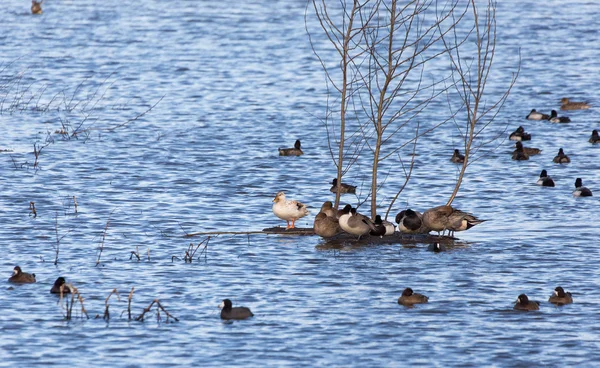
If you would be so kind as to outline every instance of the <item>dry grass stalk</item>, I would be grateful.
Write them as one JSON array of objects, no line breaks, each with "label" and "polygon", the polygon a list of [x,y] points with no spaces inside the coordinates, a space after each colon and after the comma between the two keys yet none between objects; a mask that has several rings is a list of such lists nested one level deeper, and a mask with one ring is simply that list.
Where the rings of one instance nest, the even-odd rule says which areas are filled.
[{"label": "dry grass stalk", "polygon": [[29,206],[30,214],[28,215],[35,217],[33,218],[37,217],[37,212],[35,207],[35,203],[32,201],[29,202]]},{"label": "dry grass stalk", "polygon": [[112,210],[110,214],[106,224],[103,232],[102,239],[99,251],[98,257],[96,263],[96,267],[100,262],[100,260],[104,247],[106,236],[109,226],[111,219],[110,219],[112,215],[115,210]]},{"label": "dry grass stalk", "polygon": [[120,301],[120,297],[116,288],[114,288],[105,300],[105,309],[103,317],[104,320],[108,320],[110,319],[109,304],[109,300],[110,298],[113,294],[116,295],[118,300]]},{"label": "dry grass stalk", "polygon": [[[70,283],[68,284],[61,285],[60,290],[60,296],[59,303],[66,312],[65,319],[67,320],[71,320],[73,316],[72,312],[73,306],[77,303],[79,303],[81,310],[81,318],[84,314],[87,320],[89,316],[85,308],[84,303],[84,299],[81,295],[76,287]],[[67,286],[71,291],[70,298],[66,297],[63,291]],[[64,305],[62,304],[64,299]]]},{"label": "dry grass stalk", "polygon": [[[198,257],[204,253],[205,257],[205,263],[207,259],[207,250],[210,238],[212,238],[209,236],[203,240],[196,246],[192,243],[189,244],[188,248],[185,252],[184,259],[185,263],[192,263],[194,257],[199,248],[203,245],[204,245],[203,249]],[[173,256],[171,260],[178,257]]]},{"label": "dry grass stalk", "polygon": [[167,317],[165,321],[167,323],[169,323],[169,318],[171,318],[178,322],[180,320],[179,319],[173,316],[163,307],[158,299],[154,299],[150,304],[148,307],[144,308],[144,309],[143,313],[136,318],[136,321],[144,321],[145,314],[151,311],[153,306],[156,304],[157,321],[159,322],[161,321],[160,312],[161,310],[165,313]]}]

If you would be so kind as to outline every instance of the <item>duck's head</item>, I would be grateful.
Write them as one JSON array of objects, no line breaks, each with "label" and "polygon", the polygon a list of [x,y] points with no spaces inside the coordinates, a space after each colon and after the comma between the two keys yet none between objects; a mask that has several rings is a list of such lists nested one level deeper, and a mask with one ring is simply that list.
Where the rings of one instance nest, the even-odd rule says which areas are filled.
[{"label": "duck's head", "polygon": [[441,251],[441,247],[439,243],[440,242],[435,242],[432,244],[432,248],[434,252],[437,252]]},{"label": "duck's head", "polygon": [[556,296],[560,297],[564,297],[566,295],[564,289],[560,286],[559,286],[555,288],[554,293]]},{"label": "duck's head", "polygon": [[540,178],[545,178],[549,175],[547,175],[547,171],[544,169],[541,171]]},{"label": "duck's head", "polygon": [[225,298],[219,306],[220,309],[230,309],[232,308],[232,304],[231,300]]},{"label": "duck's head", "polygon": [[561,104],[568,104],[570,100],[569,98],[561,98]]},{"label": "duck's head", "polygon": [[273,201],[273,202],[277,202],[276,203],[280,201],[285,200],[285,194],[282,190],[280,193],[279,191]]},{"label": "duck's head", "polygon": [[20,266],[15,266],[13,270],[13,276],[14,276],[18,275],[22,273],[22,268],[21,270]]},{"label": "duck's head", "polygon": [[454,151],[454,155],[460,155],[459,149],[455,149]]},{"label": "duck's head", "polygon": [[557,116],[557,112],[556,110],[552,110],[551,112],[551,116],[549,117],[553,118],[556,118]]},{"label": "duck's head", "polygon": [[337,182],[337,178],[334,178],[331,183],[333,186],[337,186],[338,180]]},{"label": "duck's head", "polygon": [[352,207],[350,204],[346,204],[342,210],[342,214],[347,214],[351,213]]},{"label": "duck's head", "polygon": [[300,140],[296,140],[294,146],[295,149],[301,149],[301,144]]},{"label": "duck's head", "polygon": [[413,290],[409,287],[410,288],[405,288],[403,292],[402,291],[402,296],[408,296],[406,297],[413,295]]},{"label": "duck's head", "polygon": [[518,297],[516,302],[519,304],[528,304],[529,302],[529,300],[526,294],[520,294]]},{"label": "duck's head", "polygon": [[55,282],[54,285],[58,287],[59,287],[65,284],[66,282],[65,278],[63,277],[58,277]]},{"label": "duck's head", "polygon": [[517,133],[524,133],[524,128],[521,126],[519,126],[516,130]]},{"label": "duck's head", "polygon": [[597,137],[598,137],[599,134],[597,130],[595,128],[592,132],[592,136]]},{"label": "duck's head", "polygon": [[322,206],[321,209],[321,211],[328,210],[328,209],[332,209],[333,207],[333,205],[331,201],[325,201]]},{"label": "duck's head", "polygon": [[406,213],[406,211],[404,210],[402,211],[396,215],[396,219],[395,217],[396,223],[400,223],[400,222],[405,215]]},{"label": "duck's head", "polygon": [[582,184],[582,180],[581,178],[577,178],[575,182],[575,187],[578,188],[583,186]]},{"label": "duck's head", "polygon": [[381,225],[382,224],[382,220],[380,215],[376,215],[375,221],[373,222],[377,225]]},{"label": "duck's head", "polygon": [[564,153],[563,148],[559,148],[558,155],[564,155]]}]

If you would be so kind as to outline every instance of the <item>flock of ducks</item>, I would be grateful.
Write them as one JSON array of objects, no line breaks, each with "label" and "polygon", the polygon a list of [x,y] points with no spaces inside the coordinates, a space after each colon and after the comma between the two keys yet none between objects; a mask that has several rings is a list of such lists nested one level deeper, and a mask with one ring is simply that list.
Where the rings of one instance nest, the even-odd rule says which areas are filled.
[{"label": "flock of ducks", "polygon": [[[543,151],[534,147],[525,147],[522,142],[532,140],[532,135],[526,132],[523,126],[519,126],[515,131],[509,134],[509,140],[515,141],[515,149],[512,153],[512,159],[518,161],[529,160],[530,156],[534,156],[539,154]],[[557,110],[552,110],[550,115],[544,114],[533,108],[530,113],[526,116],[526,120],[535,120],[539,121],[546,120],[555,123],[566,123],[571,122],[571,118],[564,116],[558,116]],[[592,106],[586,102],[578,102],[572,101],[568,98],[562,98],[560,110],[575,110],[588,109]],[[581,178],[576,178],[575,183],[575,189],[572,194],[576,197],[592,196],[592,191],[584,186]],[[555,186],[554,180],[550,177],[545,169],[541,173],[537,183],[542,186],[551,187]],[[562,164],[569,164],[571,161],[570,157],[564,152],[563,148],[559,148],[557,155],[553,159],[553,163]],[[455,163],[464,163],[464,157],[457,148],[449,160]],[[593,144],[600,143],[600,136],[595,128],[588,141]]]},{"label": "flock of ducks", "polygon": [[[248,307],[233,307],[230,299],[224,299],[219,306],[221,310],[220,314],[220,318],[224,320],[240,320],[249,318],[254,316]],[[9,277],[8,282],[15,284],[25,284],[36,283],[36,277],[34,273],[29,273],[23,272],[20,266],[15,266],[13,270],[13,274]],[[64,294],[70,294],[72,289],[67,285],[64,277],[58,277],[51,288],[50,293],[63,295]]]}]

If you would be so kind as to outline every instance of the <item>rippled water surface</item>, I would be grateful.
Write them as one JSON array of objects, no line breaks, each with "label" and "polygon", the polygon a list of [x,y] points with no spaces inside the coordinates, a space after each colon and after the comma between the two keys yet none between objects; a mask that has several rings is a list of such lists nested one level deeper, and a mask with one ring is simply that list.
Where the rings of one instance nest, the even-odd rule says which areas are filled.
[{"label": "rippled water surface", "polygon": [[[192,264],[182,262],[191,241],[196,247],[205,237],[184,238],[185,234],[208,231],[253,231],[283,224],[271,211],[272,199],[279,190],[308,204],[312,214],[297,223],[308,228],[323,201],[331,199],[328,184],[335,174],[322,121],[327,103],[325,77],[305,34],[305,1],[216,2],[212,1],[46,1],[43,15],[31,16],[28,1],[3,0],[0,18],[1,105],[0,168],[0,267],[7,280],[16,264],[38,276],[35,284],[15,286],[6,283],[0,296],[1,366],[220,366],[454,366],[595,365],[600,359],[598,347],[600,299],[597,198],[572,198],[576,177],[594,191],[600,191],[599,148],[587,143],[591,130],[599,127],[597,86],[600,5],[592,1],[502,2],[498,4],[498,47],[488,101],[492,101],[521,62],[519,79],[489,136],[501,135],[489,152],[472,164],[454,205],[489,221],[459,235],[460,239],[439,255],[427,251],[427,244],[360,245],[327,243],[316,236],[219,235],[199,249]],[[412,178],[395,205],[391,215],[409,206],[420,211],[446,203],[459,172],[448,159],[461,138],[451,122],[420,139]],[[66,321],[57,297],[47,293],[58,275],[77,286],[91,318]],[[593,109],[568,112],[573,123],[560,125],[524,120],[532,107],[547,112],[560,106],[560,97],[591,101]],[[405,180],[399,160],[393,156],[382,167],[381,212]],[[512,142],[504,138],[520,124],[534,137],[525,145],[542,148],[542,154],[524,162],[511,161]],[[156,298],[180,322],[157,322],[154,307],[143,323],[127,320],[127,295],[135,287],[131,307],[135,318]],[[217,306],[224,297],[251,308],[256,316],[248,321],[222,323]],[[363,200],[370,173],[366,158],[353,167],[343,180],[359,186]],[[428,295],[431,303],[408,309],[396,304],[406,286]],[[545,301],[558,284],[573,292],[575,304],[558,308]],[[520,292],[541,301],[540,312],[516,313],[511,307]],[[445,101],[422,112],[421,121],[442,122],[448,114]],[[279,157],[276,148],[291,145],[301,138],[305,156]],[[555,178],[556,188],[540,188],[534,183],[544,167]],[[551,161],[562,146],[573,162],[561,167]],[[110,296],[110,321],[102,320],[107,296],[116,288],[119,294]],[[322,33],[312,34],[318,48],[327,44]],[[60,134],[62,128],[81,133],[70,138]],[[315,18],[308,16],[309,29],[318,30]],[[37,217],[31,215],[28,202],[35,202]],[[404,160],[410,160],[410,149],[400,151]],[[356,204],[358,198],[349,195],[343,201]],[[58,238],[58,265],[54,265]]]}]

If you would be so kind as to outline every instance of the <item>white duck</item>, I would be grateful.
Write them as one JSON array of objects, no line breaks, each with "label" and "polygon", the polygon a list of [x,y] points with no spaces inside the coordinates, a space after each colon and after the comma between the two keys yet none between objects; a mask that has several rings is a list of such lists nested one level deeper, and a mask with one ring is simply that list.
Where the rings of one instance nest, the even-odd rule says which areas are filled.
[{"label": "white duck", "polygon": [[[281,219],[286,220],[287,224],[286,229],[295,228],[295,221],[309,214],[309,213],[305,205],[298,201],[292,200],[286,200],[285,193],[283,192],[278,192],[273,202],[275,202],[272,208],[274,214]],[[290,221],[292,221],[291,227],[290,225]]]}]

